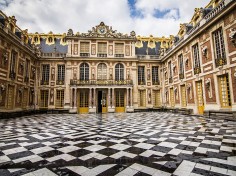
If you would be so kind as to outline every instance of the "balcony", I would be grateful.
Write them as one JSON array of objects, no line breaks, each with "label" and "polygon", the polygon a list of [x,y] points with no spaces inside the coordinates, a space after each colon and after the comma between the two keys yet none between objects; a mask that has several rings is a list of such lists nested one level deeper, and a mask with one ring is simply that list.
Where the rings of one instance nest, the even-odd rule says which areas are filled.
[{"label": "balcony", "polygon": [[124,85],[131,86],[133,85],[133,81],[131,80],[118,80],[120,81],[114,80],[97,80],[93,79],[89,80],[79,80],[71,79],[70,81],[70,85],[85,86],[93,85],[102,86],[115,86]]},{"label": "balcony", "polygon": [[160,85],[160,81],[158,80],[153,80],[152,83],[152,85]]},{"label": "balcony", "polygon": [[26,83],[30,82],[29,81],[29,77],[27,76],[25,76],[24,81]]},{"label": "balcony", "polygon": [[99,53],[98,55],[97,53],[97,57],[107,57],[107,54],[103,54]]},{"label": "balcony", "polygon": [[64,85],[64,80],[57,80],[56,83],[58,85]]},{"label": "balcony", "polygon": [[184,79],[184,74],[182,73],[179,74],[179,79]]},{"label": "balcony", "polygon": [[138,85],[146,85],[146,84],[145,80],[138,80]]},{"label": "balcony", "polygon": [[88,53],[80,53],[80,56],[83,57],[89,57],[91,55]]},{"label": "balcony", "polygon": [[216,66],[217,67],[221,66],[226,65],[227,61],[226,58],[220,58],[215,60]]},{"label": "balcony", "polygon": [[120,57],[120,58],[125,56],[123,55],[125,54],[115,54],[115,57]]},{"label": "balcony", "polygon": [[201,69],[200,66],[196,66],[198,67],[194,67],[194,75],[199,74],[201,73]]},{"label": "balcony", "polygon": [[41,80],[41,85],[49,85],[49,81],[47,80]]},{"label": "balcony", "polygon": [[12,71],[11,71],[9,75],[9,76],[13,81],[16,77],[16,73]]}]

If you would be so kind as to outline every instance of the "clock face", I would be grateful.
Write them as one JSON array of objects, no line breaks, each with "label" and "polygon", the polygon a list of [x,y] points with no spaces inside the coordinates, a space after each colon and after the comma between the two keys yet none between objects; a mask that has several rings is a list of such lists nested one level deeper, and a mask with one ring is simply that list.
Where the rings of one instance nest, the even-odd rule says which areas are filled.
[{"label": "clock face", "polygon": [[106,28],[102,26],[101,25],[98,29],[98,33],[101,34],[105,34],[106,32]]}]

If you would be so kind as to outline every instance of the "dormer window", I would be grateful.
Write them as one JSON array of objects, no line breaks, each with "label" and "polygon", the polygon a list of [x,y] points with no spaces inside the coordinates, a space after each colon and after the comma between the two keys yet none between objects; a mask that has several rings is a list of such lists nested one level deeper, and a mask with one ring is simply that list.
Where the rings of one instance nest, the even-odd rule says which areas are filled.
[{"label": "dormer window", "polygon": [[52,43],[53,41],[52,37],[49,37],[48,40],[49,43]]},{"label": "dormer window", "polygon": [[38,37],[34,37],[34,42],[37,43],[38,41]]}]

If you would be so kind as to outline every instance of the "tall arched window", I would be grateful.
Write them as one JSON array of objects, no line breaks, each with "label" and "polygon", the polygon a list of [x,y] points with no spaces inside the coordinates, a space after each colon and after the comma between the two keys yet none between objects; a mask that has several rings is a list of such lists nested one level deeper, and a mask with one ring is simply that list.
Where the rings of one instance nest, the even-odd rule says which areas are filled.
[{"label": "tall arched window", "polygon": [[82,63],[80,66],[80,80],[89,80],[89,65],[86,63]]},{"label": "tall arched window", "polygon": [[124,80],[124,68],[123,64],[119,63],[117,65],[116,63],[115,70],[115,80],[117,81]]},{"label": "tall arched window", "polygon": [[105,63],[100,63],[99,65],[98,63],[97,74],[97,79],[103,80],[107,79],[107,67]]}]

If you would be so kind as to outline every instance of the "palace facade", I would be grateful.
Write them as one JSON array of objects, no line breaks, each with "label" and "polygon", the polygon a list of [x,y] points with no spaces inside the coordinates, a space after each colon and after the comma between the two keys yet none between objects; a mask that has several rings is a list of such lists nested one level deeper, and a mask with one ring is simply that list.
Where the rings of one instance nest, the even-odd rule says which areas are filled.
[{"label": "palace facade", "polygon": [[205,8],[196,8],[190,23],[181,24],[178,34],[167,37],[141,36],[132,31],[128,34],[123,34],[118,32],[102,22],[86,33],[74,32],[71,28],[65,34],[56,34],[51,31],[47,34],[35,33],[28,34],[27,30],[22,30],[17,26],[15,17],[8,17],[0,11],[0,111],[5,113],[14,112],[22,112],[36,110],[47,110],[66,111],[72,113],[93,113],[128,112],[152,110],[162,110],[181,111],[185,113],[206,114],[212,111],[224,111],[231,112],[236,111],[236,10],[236,0],[211,0]]}]

